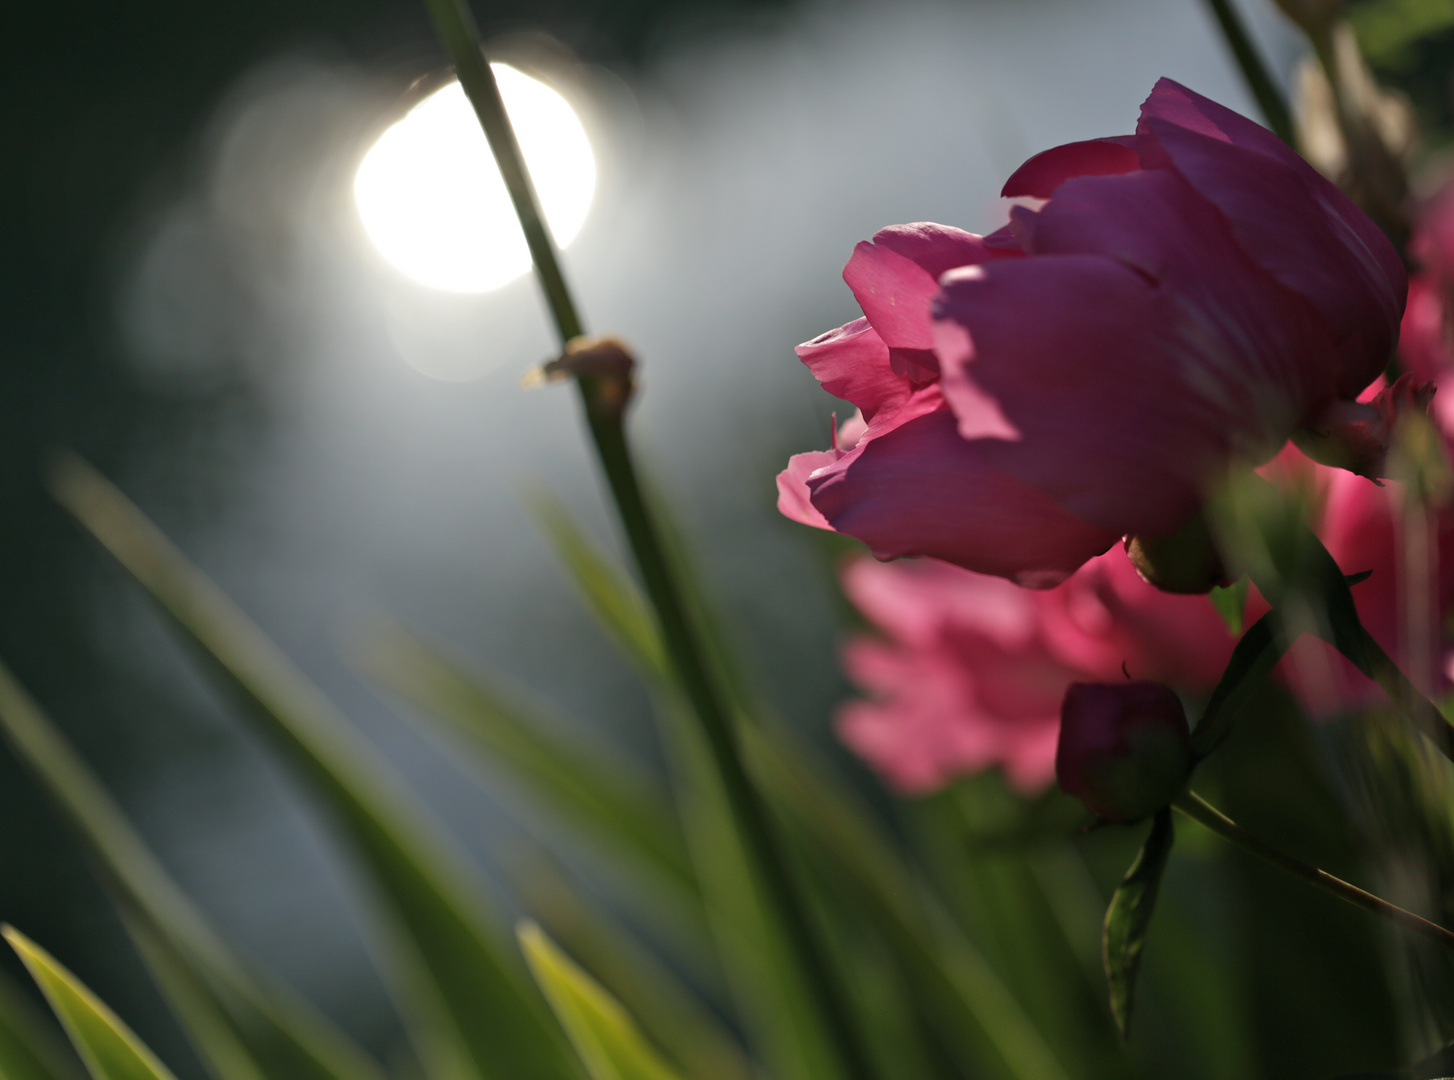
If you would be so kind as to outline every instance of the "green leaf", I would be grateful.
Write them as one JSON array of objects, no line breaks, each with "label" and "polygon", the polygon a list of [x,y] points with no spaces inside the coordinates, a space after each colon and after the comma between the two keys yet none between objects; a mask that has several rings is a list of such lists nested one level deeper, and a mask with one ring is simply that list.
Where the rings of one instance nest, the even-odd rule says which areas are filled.
[{"label": "green leaf", "polygon": [[1289,644],[1280,616],[1275,612],[1269,612],[1258,620],[1239,641],[1192,734],[1192,747],[1195,760],[1200,761],[1214,751],[1230,733],[1232,725],[1262,682],[1283,656]]},{"label": "green leaf", "polygon": [[1161,878],[1167,864],[1174,836],[1170,810],[1164,807],[1155,817],[1152,829],[1140,852],[1113,896],[1106,913],[1103,937],[1103,953],[1112,1013],[1123,1039],[1128,1037],[1136,976],[1146,933],[1149,927]]},{"label": "green leaf", "polygon": [[[286,988],[260,980],[229,953],[128,824],[120,809],[4,665],[0,663],[0,729],[21,759],[36,773],[87,846],[102,877],[124,912],[125,922],[199,1050],[221,1080],[382,1080],[382,1074],[370,1060],[305,1002]],[[0,1063],[0,1074],[13,1079]],[[205,1017],[204,1026],[191,1022]]]},{"label": "green leaf", "polygon": [[357,654],[364,674],[443,725],[488,760],[505,766],[506,775],[574,826],[606,844],[679,895],[695,897],[697,887],[683,837],[665,793],[654,790],[633,764],[614,755],[609,747],[589,743],[583,731],[564,735],[558,722],[522,704],[511,695],[449,658],[437,647],[400,626],[392,623],[375,626]]},{"label": "green leaf", "polygon": [[211,670],[255,724],[281,748],[330,811],[368,874],[386,919],[383,927],[404,1007],[428,1070],[438,1076],[474,1075],[492,1080],[577,1075],[577,1064],[550,1023],[533,987],[478,916],[489,906],[464,871],[467,864],[433,820],[318,691],[216,587],[188,562],[124,496],[79,458],[69,454],[52,472],[55,495],[145,588],[210,661]]},{"label": "green leaf", "polygon": [[680,1080],[679,1076],[644,1038],[617,1001],[557,948],[534,923],[524,922],[518,930],[520,943],[537,981],[594,1080]]},{"label": "green leaf", "polygon": [[1211,602],[1227,626],[1229,632],[1234,638],[1241,635],[1245,625],[1245,612],[1250,582],[1245,574],[1228,586],[1214,588],[1209,595]]},{"label": "green leaf", "polygon": [[172,1074],[114,1013],[50,955],[8,924],[3,929],[4,936],[20,957],[46,997],[95,1080],[175,1080]]},{"label": "green leaf", "polygon": [[7,1080],[76,1080],[83,1071],[62,1041],[48,1030],[53,1024],[39,1012],[7,976],[0,972],[0,1076]]}]

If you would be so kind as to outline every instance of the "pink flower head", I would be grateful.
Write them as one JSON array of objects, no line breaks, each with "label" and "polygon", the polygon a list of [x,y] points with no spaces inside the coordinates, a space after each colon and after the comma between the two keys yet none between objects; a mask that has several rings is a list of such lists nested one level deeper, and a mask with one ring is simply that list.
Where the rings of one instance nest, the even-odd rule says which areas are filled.
[{"label": "pink flower head", "polygon": [[880,633],[849,640],[842,657],[849,677],[870,696],[844,704],[836,717],[840,737],[898,789],[908,794],[932,790],[959,776],[1000,766],[1014,787],[1027,793],[1042,789],[1053,779],[1062,699],[1072,682],[1125,680],[1125,672],[1200,693],[1215,685],[1235,643],[1205,597],[1163,594],[1142,581],[1118,547],[1092,560],[1056,590],[1026,591],[999,577],[974,573],[934,560],[884,564],[862,557],[846,565],[842,579],[846,594]]},{"label": "pink flower head", "polygon": [[1003,195],[1048,200],[1037,210],[1017,205],[1006,228],[986,238],[932,223],[890,227],[857,247],[843,274],[865,316],[799,347],[798,354],[828,391],[860,408],[862,435],[828,451],[796,455],[778,479],[780,511],[796,520],[859,537],[882,559],[923,554],[1030,586],[1053,586],[1126,534],[1169,535],[1198,508],[1207,479],[1233,456],[1261,462],[1274,455],[1293,430],[1326,415],[1338,400],[1351,400],[1381,372],[1394,347],[1406,292],[1403,264],[1376,226],[1331,184],[1260,126],[1164,78],[1143,105],[1136,135],[1065,145],[1033,157],[1008,180]]}]

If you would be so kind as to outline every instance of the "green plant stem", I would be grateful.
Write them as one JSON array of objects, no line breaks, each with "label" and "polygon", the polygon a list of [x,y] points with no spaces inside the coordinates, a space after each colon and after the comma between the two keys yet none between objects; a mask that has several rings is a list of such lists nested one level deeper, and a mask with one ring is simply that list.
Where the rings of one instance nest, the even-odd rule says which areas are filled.
[{"label": "green plant stem", "polygon": [[1225,815],[1189,789],[1171,804],[1176,810],[1245,850],[1356,906],[1380,916],[1412,932],[1439,943],[1454,950],[1454,933],[1413,913],[1308,864],[1275,848],[1247,832]]},{"label": "green plant stem", "polygon": [[[670,663],[701,725],[730,807],[827,1033],[846,1075],[856,1080],[873,1080],[874,1073],[842,986],[832,973],[825,944],[793,879],[784,847],[773,828],[766,804],[749,779],[728,710],[708,664],[644,495],[626,436],[622,411],[602,401],[600,380],[582,375],[577,378],[592,439],[646,592],[654,608]],[[551,311],[563,348],[585,331],[560,267],[556,245],[548,230],[471,15],[463,0],[424,0],[489,141],[529,245],[538,280]]]},{"label": "green plant stem", "polygon": [[1231,0],[1206,0],[1212,12],[1247,84],[1273,133],[1290,146],[1296,148],[1296,137],[1289,108]]},{"label": "green plant stem", "polygon": [[1364,648],[1371,677],[1385,692],[1403,714],[1448,758],[1454,761],[1454,731],[1439,709],[1420,691],[1376,641],[1364,630],[1365,643]]}]

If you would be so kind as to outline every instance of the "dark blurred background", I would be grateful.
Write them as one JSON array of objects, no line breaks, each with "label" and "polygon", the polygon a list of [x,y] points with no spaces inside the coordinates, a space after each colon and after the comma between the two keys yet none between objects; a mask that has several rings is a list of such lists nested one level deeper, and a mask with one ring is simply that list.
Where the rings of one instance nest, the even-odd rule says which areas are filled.
[{"label": "dark blurred background", "polygon": [[[612,536],[566,391],[519,389],[519,373],[548,354],[550,336],[528,279],[480,296],[434,293],[395,275],[366,247],[347,194],[353,168],[373,137],[405,110],[410,86],[443,66],[421,6],[401,0],[80,3],[9,5],[0,46],[0,359],[0,655],[67,731],[197,900],[239,945],[302,989],[373,1050],[389,1055],[398,1030],[362,944],[345,874],[305,805],[199,684],[159,623],[42,490],[43,460],[55,445],[72,445],[119,483],[314,676],[420,788],[481,859],[508,857],[520,825],[349,672],[347,645],[379,612],[391,612],[651,757],[646,698],[579,611],[519,503],[522,490],[554,490],[609,544]],[[1156,75],[1170,75],[1245,112],[1252,109],[1198,0],[965,0],[888,5],[782,0],[501,0],[473,6],[494,53],[551,76],[584,116],[601,167],[595,206],[567,259],[592,326],[629,335],[646,363],[637,426],[655,479],[673,500],[767,694],[792,721],[827,746],[830,709],[847,691],[834,665],[840,610],[811,538],[773,515],[771,477],[788,453],[825,443],[832,404],[793,361],[792,346],[855,314],[837,274],[853,243],[885,223],[933,218],[984,232],[998,226],[997,183],[1026,155],[1057,142],[1128,131]],[[0,749],[0,915],[62,957],[187,1078],[200,1075],[67,832],[32,779]],[[1448,120],[1450,32],[1386,50],[1385,70],[1414,94],[1421,112]],[[1243,4],[1277,70],[1291,71],[1299,45],[1268,4]]]}]

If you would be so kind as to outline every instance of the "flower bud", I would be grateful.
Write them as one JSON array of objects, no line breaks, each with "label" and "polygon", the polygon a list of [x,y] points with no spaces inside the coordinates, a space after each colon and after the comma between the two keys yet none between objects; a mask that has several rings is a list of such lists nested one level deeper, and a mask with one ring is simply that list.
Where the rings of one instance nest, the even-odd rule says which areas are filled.
[{"label": "flower bud", "polygon": [[1119,824],[1138,820],[1169,804],[1184,783],[1191,768],[1189,726],[1178,696],[1163,684],[1142,681],[1116,684],[1074,683],[1068,689],[1063,702],[1056,765],[1057,780],[1064,791],[1079,798],[1099,818]]}]

